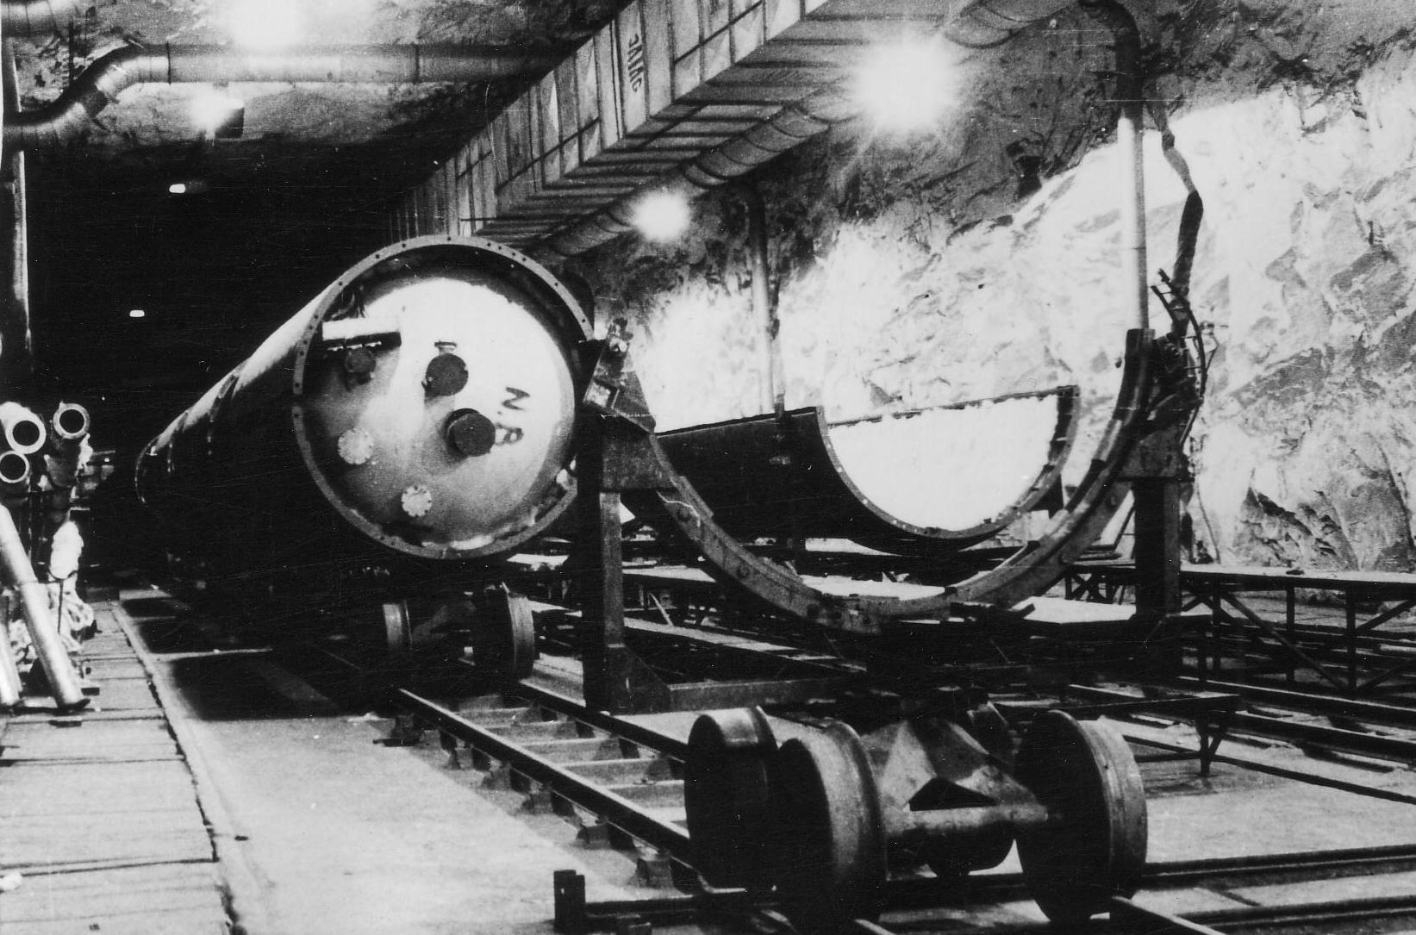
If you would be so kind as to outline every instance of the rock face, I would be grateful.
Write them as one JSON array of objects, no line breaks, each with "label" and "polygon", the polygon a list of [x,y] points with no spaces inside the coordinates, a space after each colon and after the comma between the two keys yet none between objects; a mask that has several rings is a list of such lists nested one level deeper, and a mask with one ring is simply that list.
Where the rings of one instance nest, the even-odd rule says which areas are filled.
[{"label": "rock face", "polygon": [[[1191,442],[1197,483],[1189,507],[1203,551],[1224,561],[1320,567],[1411,569],[1415,556],[1411,467],[1416,458],[1413,289],[1416,259],[1416,65],[1406,0],[1349,0],[1309,6],[1274,0],[1163,2],[1145,5],[1151,95],[1168,103],[1169,120],[1207,206],[1191,294],[1213,355],[1208,397]],[[1076,383],[1088,409],[1077,451],[1087,457],[1109,412],[1128,316],[1118,269],[1120,177],[1103,72],[1111,62],[1104,35],[1079,13],[1069,13],[974,61],[958,109],[934,136],[905,142],[875,139],[864,125],[842,128],[774,163],[758,179],[773,218],[772,263],[779,290],[788,406],[820,404],[836,419]],[[692,237],[671,248],[621,241],[578,264],[598,296],[600,317],[628,316],[649,401],[666,428],[763,412],[764,332],[751,313],[743,210],[729,194],[699,199]],[[1157,134],[1147,134],[1149,269],[1170,268],[1185,190],[1161,157]],[[1164,328],[1164,311],[1152,302],[1151,319]]]}]

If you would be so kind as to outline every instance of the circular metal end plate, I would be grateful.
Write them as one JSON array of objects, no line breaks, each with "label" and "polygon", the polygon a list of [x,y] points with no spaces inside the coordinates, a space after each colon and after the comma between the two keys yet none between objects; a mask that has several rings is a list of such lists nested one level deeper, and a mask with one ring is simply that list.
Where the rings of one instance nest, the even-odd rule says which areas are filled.
[{"label": "circular metal end plate", "polygon": [[[305,322],[295,358],[293,419],[297,443],[308,468],[327,499],[355,527],[386,546],[425,558],[465,559],[505,552],[545,527],[563,510],[573,494],[567,476],[577,400],[579,366],[573,350],[589,331],[583,316],[565,289],[533,261],[503,246],[473,239],[428,236],[373,255],[328,289]],[[356,353],[374,358],[366,378],[351,379],[345,363]],[[368,435],[372,456],[361,461],[362,441],[351,454],[341,440]]]},{"label": "circular metal end plate", "polygon": [[740,709],[703,714],[696,720],[690,734],[684,769],[685,806],[696,868],[708,883],[722,887],[759,886],[763,881],[763,859],[768,837],[768,759],[777,750],[772,731],[760,709]]},{"label": "circular metal end plate", "polygon": [[854,918],[878,918],[886,875],[886,845],[877,789],[865,749],[854,731],[844,724],[832,724],[828,729],[788,740],[779,749],[770,769],[769,807],[773,828],[768,856],[769,875],[776,884],[784,911],[799,930],[814,935],[831,935],[848,930]]},{"label": "circular metal end plate", "polygon": [[1079,722],[1063,712],[1050,711],[1038,716],[1026,735],[1018,755],[1017,776],[1055,817],[1043,826],[1019,833],[1019,855],[1030,891],[1044,913],[1060,926],[1076,924],[1105,909],[1112,895],[1129,896],[1136,891],[1145,863],[1147,844],[1147,814],[1145,796],[1139,769],[1124,739],[1102,723]]}]

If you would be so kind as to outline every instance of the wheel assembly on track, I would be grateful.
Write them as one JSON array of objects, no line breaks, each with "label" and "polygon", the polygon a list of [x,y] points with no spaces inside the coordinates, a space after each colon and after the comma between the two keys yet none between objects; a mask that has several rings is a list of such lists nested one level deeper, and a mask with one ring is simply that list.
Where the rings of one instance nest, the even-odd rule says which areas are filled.
[{"label": "wheel assembly on track", "polygon": [[692,730],[685,770],[689,828],[700,872],[711,885],[774,891],[780,908],[803,932],[835,934],[855,919],[876,919],[884,908],[885,885],[892,872],[914,873],[926,864],[945,882],[1003,863],[1016,840],[1029,889],[1046,915],[1059,924],[1075,924],[1106,908],[1111,897],[1133,894],[1145,865],[1147,806],[1138,768],[1124,740],[1109,727],[1052,710],[1036,717],[1013,761],[1011,736],[991,706],[983,703],[958,718],[927,714],[888,722],[861,733],[841,720],[813,726],[769,719],[757,708],[701,715]]}]

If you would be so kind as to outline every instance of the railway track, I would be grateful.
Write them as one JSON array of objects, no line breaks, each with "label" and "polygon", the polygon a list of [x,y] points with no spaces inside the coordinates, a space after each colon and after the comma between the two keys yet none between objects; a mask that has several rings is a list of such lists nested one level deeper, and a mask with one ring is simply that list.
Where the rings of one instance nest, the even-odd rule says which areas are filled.
[{"label": "railway track", "polygon": [[[689,890],[646,900],[586,903],[583,880],[561,873],[553,882],[558,930],[571,935],[594,931],[636,931],[711,919],[759,932],[791,929],[766,895],[701,887],[692,871],[692,845],[683,821],[681,766],[686,745],[671,732],[645,725],[643,718],[620,718],[589,710],[567,695],[531,684],[448,703],[402,687],[388,696],[423,728],[437,732],[443,749],[523,793],[534,808],[559,812],[580,826],[580,837],[589,846],[615,846],[635,854],[642,879]],[[1093,930],[1101,935],[1271,931],[1360,931],[1375,919],[1416,918],[1416,896],[1390,892],[1416,878],[1416,844],[1231,858],[1151,863],[1135,900],[1114,900],[1109,916],[1096,919]],[[1020,872],[974,874],[962,886],[927,875],[890,881],[880,921],[857,920],[847,927],[860,935],[943,932],[996,935],[1047,931],[1046,923],[996,911],[998,906],[1030,905]],[[1294,900],[1292,895],[1306,889],[1318,896],[1335,888],[1364,893],[1342,898]],[[1178,912],[1158,907],[1217,903],[1224,907]],[[1275,902],[1259,902],[1257,894],[1274,894]]]},{"label": "railway track", "polygon": [[1242,684],[1184,679],[1153,684],[1138,683],[1110,689],[1068,685],[1063,694],[1105,704],[1151,697],[1159,699],[1174,688],[1211,691],[1237,696],[1240,702],[1227,718],[1226,729],[1228,736],[1281,741],[1320,755],[1347,755],[1402,765],[1416,763],[1416,709],[1366,702],[1358,702],[1307,693],[1254,688]]},{"label": "railway track", "polygon": [[[653,856],[640,859],[643,877],[695,887],[692,893],[622,903],[586,904],[573,876],[555,879],[557,928],[567,933],[624,929],[626,924],[660,926],[704,919],[733,919],[755,930],[787,927],[768,899],[735,890],[702,890],[693,883],[691,843],[682,823],[681,741],[628,720],[585,710],[574,700],[543,689],[529,688],[483,698],[461,713],[404,689],[395,694],[398,704],[440,732],[445,749],[464,749],[486,769],[501,769],[522,777],[522,790],[550,800],[545,806],[580,820],[589,840],[634,839]],[[1358,929],[1375,919],[1416,918],[1416,895],[1379,891],[1403,888],[1416,873],[1415,845],[1158,863],[1148,866],[1137,899],[1113,901],[1110,918],[1097,921],[1097,933],[1183,933]],[[958,927],[959,915],[1029,899],[1021,873],[993,873],[970,877],[965,887],[926,876],[890,882],[883,921],[856,923],[860,935],[930,931],[930,911],[940,912],[949,932],[1039,932],[1047,925]],[[1282,895],[1312,886],[1378,889],[1367,896],[1225,907],[1179,914],[1156,909],[1157,903],[1221,899],[1263,891]]]},{"label": "railway track", "polygon": [[[1309,930],[1317,932],[1372,931],[1364,926],[1376,920],[1407,927],[1416,916],[1416,896],[1403,891],[1416,869],[1416,845],[1150,864],[1137,897],[1112,899],[1108,915],[1094,919],[1088,929],[1098,935],[1157,935]],[[980,935],[1026,935],[1055,930],[1042,920],[999,919],[996,907],[1024,902],[1028,896],[1020,873],[995,873],[970,877],[963,888],[930,878],[891,881],[885,899],[886,909],[880,920],[852,920],[842,930],[867,935],[942,933]],[[737,920],[756,931],[792,930],[766,897],[737,890],[707,890],[643,900],[588,903],[583,899],[583,882],[561,873],[555,881],[557,931],[572,935],[596,931],[623,931],[627,922],[658,927],[708,918]],[[1382,891],[1363,896],[1292,900],[1294,890],[1317,887],[1319,896],[1354,882]],[[1179,912],[1158,908],[1164,903],[1229,901],[1227,908]],[[1268,890],[1270,903],[1255,903],[1252,893]],[[969,924],[972,915],[991,920],[984,924]],[[1250,903],[1242,905],[1234,894],[1249,894]]]},{"label": "railway track", "polygon": [[542,690],[484,696],[456,710],[408,690],[399,688],[390,699],[418,721],[436,729],[451,756],[470,755],[474,767],[506,769],[513,787],[539,798],[545,807],[580,820],[585,843],[624,847],[630,838],[649,850],[649,856],[641,860],[641,875],[650,881],[662,881],[666,869],[672,876],[683,876],[692,860],[684,810],[681,743],[671,737],[628,723],[618,723]]},{"label": "railway track", "polygon": [[[764,895],[701,887],[693,870],[694,855],[684,820],[682,770],[689,713],[671,730],[651,717],[613,717],[587,709],[567,692],[531,683],[500,686],[494,691],[457,663],[435,672],[352,650],[348,644],[325,644],[297,667],[303,677],[312,667],[364,692],[393,700],[409,722],[419,721],[429,753],[439,746],[462,765],[480,771],[488,784],[513,789],[532,810],[558,813],[575,825],[584,846],[619,850],[635,864],[640,881],[689,891],[623,903],[586,903],[570,877],[554,881],[558,927],[567,933],[718,919],[741,931],[787,930],[786,923]],[[1416,901],[1407,895],[1416,876],[1416,846],[1296,852],[1239,859],[1153,862],[1148,866],[1136,899],[1111,905],[1111,915],[1094,920],[1095,931],[1124,933],[1294,931],[1331,932],[1381,930],[1388,919],[1405,919],[1407,928],[1416,927]],[[927,874],[890,881],[880,920],[853,925],[859,934],[1045,932],[1019,873],[995,872],[972,875],[964,886],[949,885]],[[1409,720],[1411,715],[1367,703],[1342,702],[1346,714]],[[1265,697],[1270,708],[1287,699],[1322,706],[1328,701]],[[402,731],[396,742],[413,741],[418,731]],[[1109,698],[1072,699],[1103,703]],[[403,680],[416,673],[417,685]]]}]

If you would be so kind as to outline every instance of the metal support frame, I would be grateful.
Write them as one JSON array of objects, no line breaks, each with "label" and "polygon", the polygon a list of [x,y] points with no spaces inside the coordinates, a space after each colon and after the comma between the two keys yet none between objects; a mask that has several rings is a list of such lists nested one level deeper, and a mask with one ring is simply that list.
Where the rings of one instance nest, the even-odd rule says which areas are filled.
[{"label": "metal support frame", "polygon": [[[1335,588],[1300,575],[1270,589],[1283,594],[1284,603],[1282,620],[1273,620],[1255,611],[1240,593],[1268,590],[1249,581],[1225,580],[1221,573],[1192,588],[1199,601],[1212,612],[1219,641],[1212,664],[1215,676],[1236,672],[1247,679],[1247,667],[1225,669],[1224,635],[1236,637],[1245,647],[1239,652],[1256,651],[1274,662],[1286,685],[1296,685],[1299,670],[1311,671],[1332,688],[1353,698],[1382,693],[1396,677],[1416,671],[1416,657],[1392,658],[1364,651],[1363,640],[1384,624],[1416,608],[1416,578],[1411,588],[1394,591],[1388,583],[1352,581]],[[1326,634],[1298,624],[1296,590],[1301,588],[1338,590],[1342,598],[1341,625]],[[1396,603],[1364,616],[1362,606],[1383,600]],[[1411,689],[1409,678],[1395,689]],[[1398,642],[1413,642],[1396,636]]]},{"label": "metal support frame", "polygon": [[1208,777],[1217,752],[1236,716],[1239,698],[1238,694],[1201,691],[1191,694],[1144,698],[1117,691],[1070,684],[1062,690],[1062,697],[1072,696],[1089,700],[1089,704],[1062,704],[1057,707],[1077,718],[1093,718],[1105,716],[1125,716],[1138,713],[1172,715],[1188,718],[1193,721],[1199,740],[1197,751],[1139,757],[1138,762],[1148,762],[1198,759],[1200,776]]},{"label": "metal support frame", "polygon": [[[1297,686],[1301,672],[1312,673],[1332,690],[1356,698],[1416,688],[1416,655],[1383,656],[1376,632],[1384,625],[1416,609],[1416,575],[1386,573],[1332,572],[1194,565],[1179,570],[1183,610],[1202,608],[1211,614],[1211,626],[1201,632],[1196,662],[1201,679],[1274,675],[1288,686]],[[1138,582],[1141,573],[1136,565],[1082,564],[1068,568],[1065,584],[1068,597],[1107,602]],[[1340,599],[1341,609],[1328,626],[1300,623],[1298,591],[1330,592]],[[1282,602],[1276,613],[1255,609],[1251,595],[1273,594]],[[1262,671],[1244,663],[1246,654],[1259,654],[1269,663]],[[1416,648],[1416,641],[1401,634],[1390,634],[1388,640]]]},{"label": "metal support frame", "polygon": [[614,713],[668,709],[667,687],[630,649],[625,641],[622,531],[619,518],[620,492],[628,478],[616,469],[613,452],[623,448],[614,444],[615,426],[599,414],[583,417],[578,450],[580,532],[578,573],[583,620],[581,647],[584,670],[584,693],[588,705]]}]

